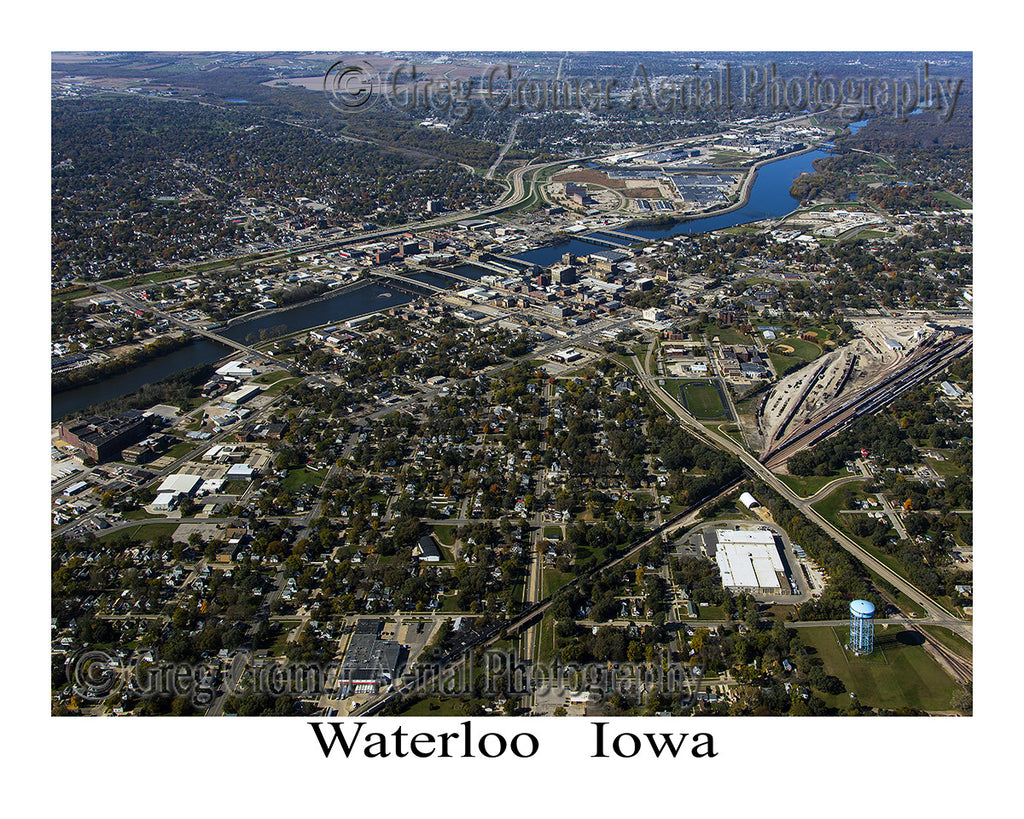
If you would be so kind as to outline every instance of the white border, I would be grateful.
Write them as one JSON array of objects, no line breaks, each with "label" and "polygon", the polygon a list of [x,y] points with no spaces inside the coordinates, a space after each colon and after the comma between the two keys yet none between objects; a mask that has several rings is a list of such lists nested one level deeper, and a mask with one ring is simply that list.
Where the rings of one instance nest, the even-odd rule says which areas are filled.
[{"label": "white border", "polygon": [[[48,503],[32,489],[24,500],[18,489],[48,485],[34,470],[49,421],[46,378],[48,219],[49,51],[84,49],[300,50],[435,48],[529,50],[854,50],[975,50],[976,201],[982,203],[976,227],[977,394],[976,539],[998,554],[1019,552],[1018,541],[995,536],[1017,527],[1008,498],[1010,459],[1018,453],[1015,413],[996,413],[996,395],[1014,404],[1013,338],[997,328],[1015,320],[1020,291],[1011,224],[1016,132],[1009,42],[981,38],[983,14],[951,2],[916,6],[862,2],[830,10],[822,4],[780,6],[761,3],[556,6],[537,2],[347,6],[223,5],[189,2],[155,6],[123,3],[52,4],[30,12],[7,66],[14,98],[6,119],[17,146],[7,152],[11,180],[4,198],[8,244],[15,249],[6,280],[15,295],[7,328],[6,431],[16,440],[3,489],[14,534],[7,544],[5,617],[10,643],[4,702],[16,725],[9,741],[17,759],[9,779],[16,794],[85,815],[138,810],[156,815],[233,808],[294,813],[313,806],[340,813],[367,809],[385,817],[412,812],[480,811],[499,816],[600,809],[606,814],[666,808],[680,814],[746,815],[761,811],[836,815],[933,807],[946,816],[988,803],[1011,780],[999,740],[1012,732],[1015,641],[1004,642],[1016,588],[996,585],[1020,566],[991,575],[983,552],[976,581],[984,606],[978,613],[976,717],[961,720],[835,719],[619,720],[615,729],[712,731],[720,754],[717,760],[589,760],[589,726],[566,720],[508,720],[485,724],[509,734],[525,721],[545,746],[535,762],[324,761],[308,726],[297,720],[55,720],[48,717],[48,548],[35,522],[48,519]],[[440,731],[441,719],[407,726]],[[20,309],[26,293],[33,309]]]}]

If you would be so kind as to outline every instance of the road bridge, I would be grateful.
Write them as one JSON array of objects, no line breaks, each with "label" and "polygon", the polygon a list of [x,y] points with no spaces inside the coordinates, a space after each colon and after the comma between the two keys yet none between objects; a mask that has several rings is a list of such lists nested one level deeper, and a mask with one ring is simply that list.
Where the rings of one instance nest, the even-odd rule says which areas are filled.
[{"label": "road bridge", "polygon": [[[375,277],[416,287],[437,294],[447,293],[447,290],[425,282],[403,276],[393,271],[375,270],[368,274]],[[428,268],[422,268],[431,272],[438,272]],[[420,291],[415,295],[423,295]]]},{"label": "road bridge", "polygon": [[480,286],[480,281],[459,275],[449,270],[429,266],[420,264],[410,264],[408,267],[415,270],[419,270],[443,276],[474,286]]},{"label": "road bridge", "polygon": [[193,333],[208,338],[221,344],[247,354],[259,360],[269,363],[277,363],[271,355],[260,351],[251,346],[227,337],[160,310],[128,294],[97,283],[96,288],[121,302],[123,306],[139,311],[143,310]]},{"label": "road bridge", "polygon": [[611,229],[602,228],[595,232],[605,235],[620,239],[630,245],[645,241],[643,237],[638,236]]}]

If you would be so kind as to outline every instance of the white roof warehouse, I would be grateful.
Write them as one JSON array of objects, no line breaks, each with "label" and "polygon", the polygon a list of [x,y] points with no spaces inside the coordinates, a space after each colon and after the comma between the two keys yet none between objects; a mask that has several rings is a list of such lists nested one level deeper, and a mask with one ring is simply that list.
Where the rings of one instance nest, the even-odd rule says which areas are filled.
[{"label": "white roof warehouse", "polygon": [[753,531],[719,530],[717,534],[717,547],[715,555],[725,587],[737,590],[770,592],[782,590],[782,583],[779,577],[785,570],[772,532],[760,530]]}]

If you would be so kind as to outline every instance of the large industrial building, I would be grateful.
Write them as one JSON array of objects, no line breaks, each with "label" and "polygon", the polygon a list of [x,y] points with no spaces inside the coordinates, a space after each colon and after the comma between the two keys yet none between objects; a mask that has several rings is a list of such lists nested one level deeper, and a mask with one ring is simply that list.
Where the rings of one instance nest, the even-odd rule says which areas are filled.
[{"label": "large industrial building", "polygon": [[97,462],[103,462],[117,457],[123,449],[130,446],[145,437],[150,429],[150,418],[135,410],[130,410],[115,417],[109,418],[94,416],[59,424],[58,433],[60,438],[83,452],[85,456],[93,459]]},{"label": "large industrial building", "polygon": [[740,530],[723,529],[706,531],[704,535],[706,551],[718,564],[724,587],[732,590],[766,594],[781,593],[790,586],[785,573],[785,568],[773,532],[763,530]]}]

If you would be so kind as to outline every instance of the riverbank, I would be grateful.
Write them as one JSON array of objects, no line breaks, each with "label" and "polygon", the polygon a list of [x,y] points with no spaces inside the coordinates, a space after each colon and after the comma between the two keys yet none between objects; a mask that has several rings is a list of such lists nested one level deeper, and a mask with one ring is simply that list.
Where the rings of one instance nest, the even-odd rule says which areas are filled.
[{"label": "riverbank", "polygon": [[222,328],[227,331],[237,325],[259,317],[270,316],[294,309],[307,307],[343,294],[355,291],[374,283],[373,277],[368,277],[329,290],[313,298],[291,304],[265,309],[256,309],[232,318],[223,323]]},{"label": "riverbank", "polygon": [[51,395],[57,395],[67,391],[95,384],[135,369],[150,361],[163,357],[188,346],[197,339],[194,335],[186,331],[179,335],[168,335],[157,339],[148,344],[142,344],[127,352],[114,358],[62,373],[51,377]]},{"label": "riverbank", "polygon": [[[283,337],[300,334],[314,327],[342,323],[354,317],[381,312],[415,300],[420,294],[412,295],[387,286],[386,282],[367,277],[307,301],[274,309],[254,311],[245,317],[239,316],[230,322],[231,327],[219,330],[223,336],[240,342],[248,335],[274,330],[273,341]],[[236,358],[238,353],[211,339],[200,338],[167,355],[158,357],[129,370],[85,386],[79,386],[51,395],[51,419],[88,412],[89,408],[135,391],[144,385],[158,381],[186,368]]]},{"label": "riverbank", "polygon": [[676,225],[706,219],[710,219],[731,214],[746,207],[750,202],[751,193],[759,170],[769,165],[821,150],[821,145],[814,145],[784,155],[758,161],[748,169],[740,187],[739,200],[725,207],[699,212],[660,217],[656,220],[631,220],[614,229],[624,232],[635,230],[666,229]]}]

